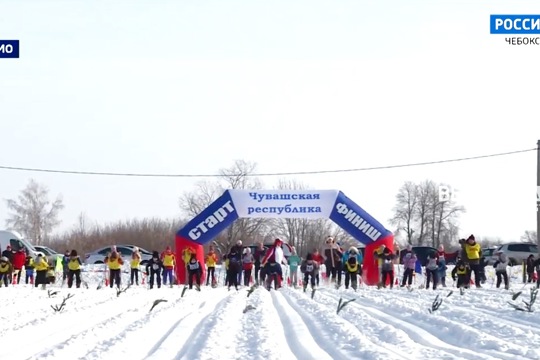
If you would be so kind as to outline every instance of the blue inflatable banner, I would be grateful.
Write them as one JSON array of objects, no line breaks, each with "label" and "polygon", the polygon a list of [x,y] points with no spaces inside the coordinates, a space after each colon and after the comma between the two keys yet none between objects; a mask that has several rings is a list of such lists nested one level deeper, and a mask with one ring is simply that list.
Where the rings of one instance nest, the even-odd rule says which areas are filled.
[{"label": "blue inflatable banner", "polygon": [[332,211],[329,218],[356,239],[366,245],[390,235],[392,235],[392,233],[386,229],[376,220],[364,210],[340,191],[337,197]]},{"label": "blue inflatable banner", "polygon": [[193,241],[202,245],[210,241],[235,221],[239,218],[230,195],[229,191],[225,191],[222,196],[217,199],[202,212],[194,218],[180,230],[178,231],[177,235],[189,240]]}]

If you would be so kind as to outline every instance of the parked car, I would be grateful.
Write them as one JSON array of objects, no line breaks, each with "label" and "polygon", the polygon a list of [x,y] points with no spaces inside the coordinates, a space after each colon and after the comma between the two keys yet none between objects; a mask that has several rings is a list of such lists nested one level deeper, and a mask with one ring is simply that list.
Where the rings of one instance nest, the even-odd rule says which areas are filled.
[{"label": "parked car", "polygon": [[[112,246],[108,246],[95,250],[94,252],[85,254],[85,264],[104,264],[104,260],[108,253],[110,253]],[[135,246],[136,245],[116,245],[117,250],[121,255],[125,259],[131,259]],[[152,253],[145,249],[139,247],[139,251],[141,254],[141,265],[145,266],[148,261],[152,258]]]},{"label": "parked car", "polygon": [[482,256],[485,257],[487,266],[488,265],[493,265],[497,259],[497,258],[494,254],[497,249],[497,247],[492,247],[488,248],[482,249]]},{"label": "parked car", "polygon": [[519,265],[526,261],[527,257],[532,254],[537,256],[538,252],[538,245],[533,243],[521,242],[511,242],[513,243],[504,244],[499,247],[496,251],[502,251],[506,255],[509,260],[509,266]]},{"label": "parked car", "polygon": [[6,249],[7,246],[10,245],[13,251],[17,251],[22,248],[26,250],[26,253],[34,258],[39,254],[44,255],[45,254],[37,250],[28,240],[24,239],[22,235],[16,231],[8,230],[0,230],[0,247],[2,251]]},{"label": "parked car", "polygon": [[49,263],[56,264],[57,258],[63,259],[63,254],[60,254],[54,250],[46,246],[42,246],[36,245],[34,248],[45,255]]}]

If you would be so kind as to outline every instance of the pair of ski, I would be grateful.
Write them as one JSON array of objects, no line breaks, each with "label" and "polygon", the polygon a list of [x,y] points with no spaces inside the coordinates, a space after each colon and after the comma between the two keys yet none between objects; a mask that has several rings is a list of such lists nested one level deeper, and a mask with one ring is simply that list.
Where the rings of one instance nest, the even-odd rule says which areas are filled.
[{"label": "pair of ski", "polygon": [[[188,289],[188,285],[185,285],[183,288],[181,295],[181,297],[183,297]],[[195,289],[200,292],[201,290],[199,285],[195,285]]]},{"label": "pair of ski", "polygon": [[[311,290],[311,299],[313,299],[316,292],[316,288],[312,287]],[[306,293],[307,287],[308,286],[304,286],[303,288],[303,292]]]}]

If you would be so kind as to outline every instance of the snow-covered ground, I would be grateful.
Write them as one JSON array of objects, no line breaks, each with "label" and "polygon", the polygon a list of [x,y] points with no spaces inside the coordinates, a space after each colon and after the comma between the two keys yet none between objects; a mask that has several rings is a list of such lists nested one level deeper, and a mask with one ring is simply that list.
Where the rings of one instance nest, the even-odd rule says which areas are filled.
[{"label": "snow-covered ground", "polygon": [[[411,291],[405,288],[381,289],[363,287],[356,292],[322,286],[311,300],[310,294],[290,287],[269,291],[259,288],[248,297],[247,287],[233,292],[221,286],[215,289],[203,287],[201,292],[190,290],[181,298],[182,286],[149,290],[143,285],[131,288],[118,296],[115,289],[96,287],[103,275],[91,271],[84,274],[89,288],[71,289],[57,285],[49,288],[59,293],[50,297],[48,291],[21,285],[0,289],[0,337],[2,344],[1,359],[131,359],[187,359],[288,359],[312,360],[323,359],[462,359],[540,359],[540,304],[533,313],[515,311],[507,302],[519,303],[529,298],[529,287],[515,282],[511,291],[496,289],[492,284],[492,272],[483,289],[471,289],[461,296],[457,289],[430,290],[415,288]],[[50,307],[60,304],[67,294],[73,294],[62,312],[57,313]],[[442,305],[433,313],[428,312],[437,294],[444,298]],[[354,299],[338,315],[336,311],[340,297],[344,300]],[[159,304],[150,312],[153,302],[158,299],[168,300]],[[523,290],[522,295],[513,302],[512,293]],[[243,312],[250,304],[254,309]]]}]

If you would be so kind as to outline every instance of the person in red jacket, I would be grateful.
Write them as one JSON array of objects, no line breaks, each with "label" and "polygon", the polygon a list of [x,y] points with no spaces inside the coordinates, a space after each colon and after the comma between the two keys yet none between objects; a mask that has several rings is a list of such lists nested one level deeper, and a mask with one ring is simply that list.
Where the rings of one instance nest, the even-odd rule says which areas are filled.
[{"label": "person in red jacket", "polygon": [[[314,249],[313,253],[312,254],[312,258],[316,263],[317,261],[319,269],[324,262],[324,257],[320,254],[318,249]],[[320,271],[318,271],[315,276],[316,282],[317,287],[319,287],[320,278],[319,275]]]},{"label": "person in red jacket", "polygon": [[13,263],[12,263],[14,271],[14,275],[18,278],[16,280],[18,285],[20,282],[22,269],[25,264],[26,260],[26,256],[24,248],[20,248],[13,256]]}]

